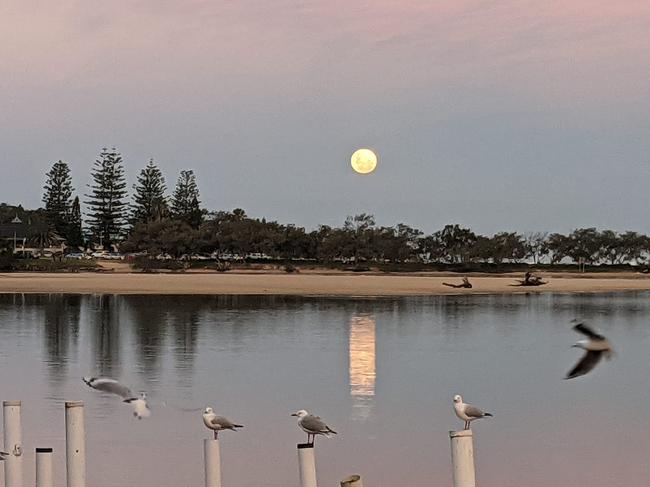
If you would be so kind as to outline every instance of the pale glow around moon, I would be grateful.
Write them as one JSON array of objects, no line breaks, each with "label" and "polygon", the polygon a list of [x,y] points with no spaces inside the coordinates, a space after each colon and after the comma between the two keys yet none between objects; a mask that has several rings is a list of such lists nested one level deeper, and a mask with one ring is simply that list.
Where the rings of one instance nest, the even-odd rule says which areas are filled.
[{"label": "pale glow around moon", "polygon": [[351,165],[354,170],[355,171],[360,174],[366,174],[370,173],[375,170],[377,163],[377,157],[375,153],[369,149],[363,148],[354,152],[351,157]]}]

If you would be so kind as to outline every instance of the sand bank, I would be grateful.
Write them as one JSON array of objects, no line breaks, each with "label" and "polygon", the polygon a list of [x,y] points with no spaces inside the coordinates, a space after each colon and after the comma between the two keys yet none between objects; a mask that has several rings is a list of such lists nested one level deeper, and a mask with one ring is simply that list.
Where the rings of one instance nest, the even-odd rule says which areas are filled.
[{"label": "sand bank", "polygon": [[459,282],[460,278],[424,275],[406,275],[310,274],[239,274],[235,273],[219,274],[214,273],[184,274],[92,273],[62,274],[21,273],[17,274],[0,274],[0,293],[68,293],[91,294],[98,293],[121,294],[245,294],[362,296],[440,295],[445,294],[480,294],[574,292],[609,292],[639,290],[650,290],[650,276],[633,274],[611,277],[596,277],[544,276],[548,284],[536,288],[510,286],[515,282],[513,275],[471,277],[473,289],[453,289],[442,285],[442,281]]}]

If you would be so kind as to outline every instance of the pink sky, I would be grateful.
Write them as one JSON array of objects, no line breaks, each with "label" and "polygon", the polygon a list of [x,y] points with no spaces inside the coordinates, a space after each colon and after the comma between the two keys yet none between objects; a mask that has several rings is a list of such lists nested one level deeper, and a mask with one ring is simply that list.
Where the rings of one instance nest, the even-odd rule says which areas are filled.
[{"label": "pink sky", "polygon": [[189,92],[198,87],[206,89],[216,81],[227,81],[225,92],[259,91],[260,76],[271,92],[289,84],[293,89],[309,91],[317,81],[308,79],[314,73],[323,83],[336,82],[351,89],[363,87],[378,95],[412,85],[421,86],[456,81],[471,82],[472,73],[480,73],[481,83],[502,83],[506,69],[511,83],[527,83],[526,91],[560,96],[586,90],[588,97],[613,96],[612,90],[630,97],[649,86],[637,78],[648,73],[650,46],[650,3],[646,1],[503,1],[481,2],[453,1],[298,2],[290,1],[268,2],[143,1],[137,2],[55,1],[5,1],[0,11],[2,88],[15,89],[63,84],[80,89],[126,90],[150,87],[163,93],[186,86]]}]

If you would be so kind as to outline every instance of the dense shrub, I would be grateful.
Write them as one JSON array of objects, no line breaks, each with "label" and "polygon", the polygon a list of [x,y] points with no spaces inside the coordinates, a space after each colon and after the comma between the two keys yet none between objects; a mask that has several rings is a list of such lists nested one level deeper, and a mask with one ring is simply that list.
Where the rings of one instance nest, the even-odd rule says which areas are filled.
[{"label": "dense shrub", "polygon": [[188,267],[187,263],[177,260],[160,260],[148,257],[149,256],[137,256],[133,262],[133,268],[138,269],[144,272],[154,272],[160,270],[166,270],[177,271],[184,270]]},{"label": "dense shrub", "polygon": [[94,261],[70,259],[64,259],[55,261],[48,259],[15,259],[13,265],[13,270],[27,272],[68,272],[95,271],[99,269],[98,264]]},{"label": "dense shrub", "polygon": [[14,270],[15,263],[15,259],[11,253],[0,253],[0,271],[10,271]]}]

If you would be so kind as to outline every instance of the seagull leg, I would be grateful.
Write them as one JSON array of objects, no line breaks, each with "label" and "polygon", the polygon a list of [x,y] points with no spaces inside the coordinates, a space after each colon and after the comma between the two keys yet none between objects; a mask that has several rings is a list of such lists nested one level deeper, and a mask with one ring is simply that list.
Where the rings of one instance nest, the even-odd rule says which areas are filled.
[{"label": "seagull leg", "polygon": [[470,422],[469,421],[465,421],[465,424],[464,429],[467,430],[469,429]]},{"label": "seagull leg", "polygon": [[218,431],[216,430],[214,430],[214,439],[217,440],[218,438]]}]

